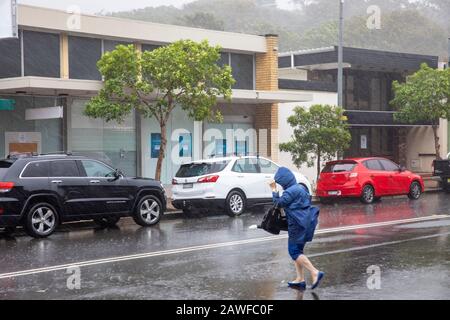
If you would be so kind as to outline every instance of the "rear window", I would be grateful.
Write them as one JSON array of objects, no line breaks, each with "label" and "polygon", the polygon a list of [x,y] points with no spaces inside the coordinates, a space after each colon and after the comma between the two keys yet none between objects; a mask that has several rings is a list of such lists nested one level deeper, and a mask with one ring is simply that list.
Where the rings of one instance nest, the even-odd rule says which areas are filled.
[{"label": "rear window", "polygon": [[322,172],[325,173],[331,173],[348,172],[353,171],[356,165],[356,163],[352,162],[339,162],[337,163],[330,163],[326,165]]},{"label": "rear window", "polygon": [[13,162],[13,161],[4,160],[0,160],[0,179],[2,179],[6,174],[6,173],[11,166],[12,166]]},{"label": "rear window", "polygon": [[27,165],[22,175],[23,178],[36,178],[40,177],[47,178],[48,176],[49,166],[49,162],[45,161],[43,162],[32,162]]},{"label": "rear window", "polygon": [[206,175],[216,173],[222,171],[228,165],[229,161],[220,161],[222,162],[200,163],[193,163],[182,165],[176,174],[176,177],[183,178],[193,177]]}]

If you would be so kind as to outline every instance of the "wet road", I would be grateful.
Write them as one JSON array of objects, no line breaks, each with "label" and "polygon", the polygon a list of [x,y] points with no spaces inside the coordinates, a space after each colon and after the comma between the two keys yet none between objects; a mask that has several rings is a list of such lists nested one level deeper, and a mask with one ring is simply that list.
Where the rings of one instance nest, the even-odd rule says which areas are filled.
[{"label": "wet road", "polygon": [[[20,232],[13,238],[0,234],[0,299],[450,299],[450,195],[433,193],[424,195],[419,201],[411,201],[405,198],[390,198],[369,206],[362,205],[355,201],[346,201],[333,206],[322,206],[319,229],[313,242],[305,250],[312,260],[326,275],[321,287],[313,293],[308,290],[303,293],[286,288],[286,282],[294,278],[295,273],[287,252],[287,235],[272,236],[260,230],[253,230],[248,227],[261,221],[262,213],[249,213],[234,219],[218,214],[203,215],[195,218],[165,217],[157,227],[147,229],[136,226],[131,219],[123,219],[117,229],[99,229],[89,222],[65,225],[49,239],[39,240],[29,238]],[[381,272],[373,275],[367,273],[367,269]]]}]

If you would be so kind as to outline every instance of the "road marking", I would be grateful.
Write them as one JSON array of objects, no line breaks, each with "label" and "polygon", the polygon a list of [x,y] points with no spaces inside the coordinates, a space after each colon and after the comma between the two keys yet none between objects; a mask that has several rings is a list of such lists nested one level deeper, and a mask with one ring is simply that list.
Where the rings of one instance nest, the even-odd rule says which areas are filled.
[{"label": "road marking", "polygon": [[[211,244],[187,247],[183,248],[129,255],[85,261],[40,268],[26,270],[0,274],[0,279],[10,278],[51,272],[65,270],[71,267],[84,267],[110,263],[140,259],[169,255],[191,252],[228,247],[266,242],[280,240],[289,238],[287,234],[265,237]],[[352,230],[372,228],[417,222],[443,219],[450,218],[448,215],[435,215],[431,216],[374,223],[323,229],[316,230],[316,235],[323,234],[333,233]],[[403,241],[407,240],[399,240]]]},{"label": "road marking", "polygon": [[363,246],[353,247],[345,249],[342,249],[324,252],[313,254],[308,255],[310,258],[336,254],[349,252],[369,249],[372,248],[391,245],[404,243],[412,241],[415,241],[429,239],[438,237],[446,235],[450,235],[450,232],[445,232],[447,233],[442,233],[425,236],[423,236],[412,238],[401,240],[386,242],[375,244]]}]

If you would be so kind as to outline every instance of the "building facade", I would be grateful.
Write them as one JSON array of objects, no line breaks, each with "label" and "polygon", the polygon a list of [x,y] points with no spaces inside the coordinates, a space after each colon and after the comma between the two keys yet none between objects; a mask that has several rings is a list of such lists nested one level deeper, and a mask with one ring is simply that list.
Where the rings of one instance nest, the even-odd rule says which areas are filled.
[{"label": "building facade", "polygon": [[[352,136],[351,147],[344,152],[344,157],[355,157],[378,156],[385,157],[403,165],[416,172],[432,172],[432,162],[435,158],[433,132],[431,127],[432,123],[401,124],[394,120],[395,111],[391,106],[390,102],[393,98],[392,83],[395,81],[404,82],[407,76],[418,70],[421,64],[425,63],[434,68],[438,68],[438,57],[353,48],[344,48],[344,93],[343,102]],[[313,88],[320,92],[337,92],[337,47],[316,49],[280,54],[279,63],[281,77],[280,88],[284,90],[295,90],[304,91]],[[447,121],[441,119],[439,128],[442,156],[447,155]]]},{"label": "building facade", "polygon": [[307,101],[312,98],[308,93],[278,90],[278,39],[276,35],[257,36],[151,23],[107,17],[87,15],[75,15],[62,11],[30,6],[20,5],[18,9],[19,23],[19,38],[0,39],[0,157],[17,152],[31,152],[46,153],[66,151],[83,154],[102,159],[123,170],[126,174],[154,177],[159,147],[160,131],[155,120],[137,116],[134,112],[121,124],[86,117],[83,113],[86,103],[102,88],[102,78],[96,66],[97,62],[105,52],[112,51],[118,44],[133,44],[137,51],[153,50],[181,39],[190,39],[195,41],[208,40],[211,45],[220,45],[222,49],[220,64],[231,65],[236,82],[230,103],[219,99],[216,107],[224,116],[224,123],[193,122],[180,108],[176,109],[169,121],[168,130],[168,148],[162,174],[163,183],[169,183],[181,163],[210,156],[236,153],[243,154],[257,153],[278,160],[278,104],[297,101]]}]

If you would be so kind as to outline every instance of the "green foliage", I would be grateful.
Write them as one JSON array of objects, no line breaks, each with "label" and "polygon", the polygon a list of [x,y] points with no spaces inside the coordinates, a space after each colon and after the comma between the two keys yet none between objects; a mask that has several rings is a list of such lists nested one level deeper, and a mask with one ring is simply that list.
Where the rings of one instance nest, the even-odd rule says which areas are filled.
[{"label": "green foliage", "polygon": [[443,70],[433,69],[422,63],[421,69],[413,75],[408,77],[406,83],[393,82],[393,89],[396,97],[391,101],[392,105],[396,107],[399,112],[396,115],[396,119],[403,122],[414,123],[421,121],[431,121],[436,122],[441,118],[450,120],[450,69]]},{"label": "green foliage", "polygon": [[437,131],[439,120],[441,118],[450,120],[450,69],[443,70],[433,69],[422,63],[421,69],[413,75],[408,77],[406,83],[393,82],[393,89],[396,97],[390,102],[398,111],[394,118],[398,121],[409,123],[415,123],[423,121],[429,121],[435,123],[433,129],[435,140],[435,147],[436,157],[440,159],[440,150],[439,137]]},{"label": "green foliage", "polygon": [[293,136],[290,142],[280,144],[280,150],[291,153],[294,164],[299,167],[305,164],[309,167],[313,166],[315,161],[317,161],[318,167],[318,175],[320,172],[320,164],[322,160],[331,160],[338,153],[348,148],[351,140],[351,135],[345,122],[344,117],[344,110],[339,107],[327,105],[313,105],[307,110],[302,107],[295,107],[293,115],[289,117],[287,121],[294,130]]},{"label": "green foliage", "polygon": [[[148,21],[216,29],[228,31],[255,34],[277,33],[280,38],[279,50],[284,51],[335,45],[337,41],[338,0],[293,0],[298,6],[298,10],[284,10],[274,6],[274,0],[199,0],[188,3],[179,9],[171,6],[150,7],[133,11],[113,13],[117,16]],[[365,48],[447,56],[447,35],[450,30],[450,0],[345,0],[345,45]],[[377,5],[381,11],[382,30],[369,30],[366,26],[368,15],[367,10],[370,5]],[[208,15],[197,19],[190,19],[201,13]]]},{"label": "green foliage", "polygon": [[[437,54],[444,55],[447,47],[447,42],[446,37],[442,36],[445,32],[443,28],[427,18],[417,11],[411,10],[401,10],[381,14],[381,30],[371,30],[366,27],[367,16],[356,16],[345,21],[344,38],[344,43],[346,46],[393,51],[418,53],[425,54]],[[330,21],[306,32],[300,41],[302,48],[322,47],[336,45],[338,34],[338,21]]]},{"label": "green foliage", "polygon": [[115,120],[121,122],[134,108],[147,117],[155,117],[160,124],[167,120],[174,107],[178,104],[192,119],[199,120],[220,118],[220,114],[214,113],[211,108],[216,104],[217,96],[222,96],[229,100],[231,96],[231,88],[234,82],[229,65],[222,68],[216,64],[220,57],[220,47],[210,47],[207,41],[199,43],[188,40],[182,40],[166,46],[139,54],[132,45],[126,46],[120,45],[114,51],[106,53],[98,63],[98,67],[104,78],[104,86],[100,93],[90,101],[85,110],[86,115],[96,118],[102,118],[108,121]]},{"label": "green foliage", "polygon": [[215,30],[223,31],[225,27],[224,26],[224,22],[216,17],[214,14],[207,12],[196,12],[194,13],[183,16],[186,26]]},{"label": "green foliage", "polygon": [[146,117],[156,119],[160,125],[161,133],[161,143],[155,178],[160,181],[162,164],[164,158],[167,141],[166,134],[166,126],[170,115],[175,107],[179,106],[187,113],[188,117],[200,121],[206,119],[221,121],[221,114],[211,108],[216,105],[217,97],[223,96],[228,101],[231,97],[234,80],[229,66],[220,67],[217,63],[220,57],[220,47],[212,47],[205,41],[198,43],[188,40],[181,40],[169,45],[141,53],[137,52],[133,45],[121,45],[111,52],[106,53],[99,61],[97,65],[104,78],[104,86],[96,97],[92,98],[86,107],[85,114],[90,117],[97,118],[102,118],[108,121],[114,120],[120,122],[133,110]]}]

